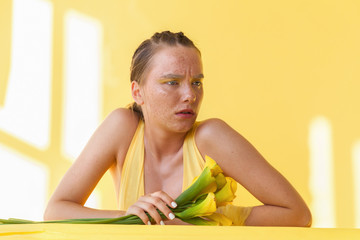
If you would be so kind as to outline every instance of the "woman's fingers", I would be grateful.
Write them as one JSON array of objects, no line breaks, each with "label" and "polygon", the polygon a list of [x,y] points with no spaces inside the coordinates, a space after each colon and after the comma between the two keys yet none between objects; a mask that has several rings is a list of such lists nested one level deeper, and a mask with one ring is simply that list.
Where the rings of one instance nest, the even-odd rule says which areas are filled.
[{"label": "woman's fingers", "polygon": [[161,199],[169,206],[173,208],[176,208],[177,206],[176,202],[172,199],[169,195],[162,191],[157,191],[159,192],[155,192],[150,195],[157,197]]},{"label": "woman's fingers", "polygon": [[168,206],[175,208],[176,204],[174,200],[167,194],[165,192],[159,191],[143,196],[134,204],[128,209],[127,214],[132,214],[136,215],[146,224],[150,223],[149,219],[145,212],[147,212],[154,220],[158,224],[164,224],[160,215],[157,209],[165,215],[165,217],[171,220],[175,218],[175,216],[169,208]]},{"label": "woman's fingers", "polygon": [[[161,198],[161,196],[157,196],[157,194],[155,194],[153,195],[147,199],[153,206],[165,215],[165,217],[171,220],[175,218],[175,216],[169,208],[168,206],[171,206],[172,199],[171,199],[164,201],[164,198]],[[150,212],[148,212],[151,216],[152,216]]]},{"label": "woman's fingers", "polygon": [[133,214],[138,216],[145,224],[149,224],[151,222],[146,214],[147,212],[153,220],[158,224],[163,224],[162,219],[155,206],[155,205],[159,206],[159,203],[157,203],[157,200],[155,200],[150,197],[143,197],[128,209],[127,214]]},{"label": "woman's fingers", "polygon": [[138,207],[138,206],[133,205],[129,207],[126,213],[126,215],[135,215],[139,217],[144,223],[144,224],[149,225],[151,225],[151,223],[148,217],[142,208]]}]

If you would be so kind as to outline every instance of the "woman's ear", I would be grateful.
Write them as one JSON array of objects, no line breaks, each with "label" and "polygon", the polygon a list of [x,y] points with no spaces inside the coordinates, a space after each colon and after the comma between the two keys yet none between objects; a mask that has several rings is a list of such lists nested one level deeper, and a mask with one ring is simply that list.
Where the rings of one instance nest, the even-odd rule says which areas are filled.
[{"label": "woman's ear", "polygon": [[133,81],[132,80],[131,85],[132,96],[134,100],[138,105],[142,105],[144,103],[140,89],[139,83],[135,81]]}]

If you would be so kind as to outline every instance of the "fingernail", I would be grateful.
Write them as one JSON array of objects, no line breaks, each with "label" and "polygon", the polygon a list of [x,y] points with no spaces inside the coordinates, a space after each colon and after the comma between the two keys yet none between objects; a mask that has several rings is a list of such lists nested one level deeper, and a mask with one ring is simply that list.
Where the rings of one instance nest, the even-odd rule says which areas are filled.
[{"label": "fingernail", "polygon": [[165,225],[163,221],[161,219],[160,224],[161,225]]},{"label": "fingernail", "polygon": [[176,216],[172,213],[171,214],[170,212],[169,217],[172,221],[175,217]]},{"label": "fingernail", "polygon": [[151,222],[149,221],[146,223],[149,225],[151,225]]},{"label": "fingernail", "polygon": [[173,208],[176,208],[177,206],[176,202],[172,202],[171,204]]}]

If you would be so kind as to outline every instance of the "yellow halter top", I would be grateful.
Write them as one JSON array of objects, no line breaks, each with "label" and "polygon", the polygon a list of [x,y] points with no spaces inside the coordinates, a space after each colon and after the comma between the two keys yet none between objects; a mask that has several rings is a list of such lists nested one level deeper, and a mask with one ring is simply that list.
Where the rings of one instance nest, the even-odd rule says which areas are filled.
[{"label": "yellow halter top", "polygon": [[[141,197],[144,195],[144,122],[140,120],[137,128],[130,145],[123,164],[118,200],[119,209],[125,211]],[[183,146],[183,178],[182,191],[184,191],[203,170],[205,163],[195,143],[195,132],[200,122],[196,122],[191,130],[186,135]],[[251,211],[251,207],[243,207],[231,205],[226,205],[226,206],[218,208],[217,212],[224,214],[233,221],[233,225],[244,225],[245,222]]]},{"label": "yellow halter top", "polygon": [[[144,195],[144,122],[140,120],[138,126],[131,143],[124,161],[121,177],[120,187],[118,199],[119,209],[121,210],[125,210],[134,203],[142,196]],[[183,146],[183,181],[182,188],[183,192],[192,183],[193,179],[199,175],[204,167],[205,163],[195,143],[195,131],[198,125],[197,121],[191,130],[186,135]]]}]

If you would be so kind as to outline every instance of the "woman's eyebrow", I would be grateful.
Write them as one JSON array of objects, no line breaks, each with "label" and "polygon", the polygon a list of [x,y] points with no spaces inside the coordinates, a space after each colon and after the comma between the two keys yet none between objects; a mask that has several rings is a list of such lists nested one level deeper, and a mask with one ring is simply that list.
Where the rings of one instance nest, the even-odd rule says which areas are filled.
[{"label": "woman's eyebrow", "polygon": [[201,73],[202,74],[199,74],[193,77],[195,79],[203,79],[204,77],[205,76]]},{"label": "woman's eyebrow", "polygon": [[[164,75],[163,75],[159,78],[162,79],[180,79],[184,78],[184,75],[174,74],[166,74]],[[197,79],[203,79],[204,77],[204,76],[201,72],[201,74],[196,75],[192,78]]]},{"label": "woman's eyebrow", "polygon": [[183,75],[173,74],[167,74],[163,75],[159,78],[162,79],[180,79],[184,77]]}]

